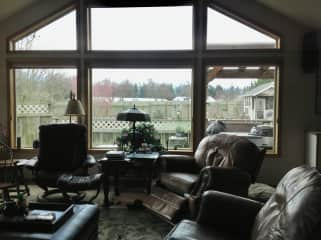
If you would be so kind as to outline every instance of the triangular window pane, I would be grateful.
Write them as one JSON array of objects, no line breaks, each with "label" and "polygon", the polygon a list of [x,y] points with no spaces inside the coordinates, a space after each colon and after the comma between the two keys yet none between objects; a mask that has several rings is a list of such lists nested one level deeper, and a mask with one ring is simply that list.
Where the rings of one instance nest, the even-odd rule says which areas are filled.
[{"label": "triangular window pane", "polygon": [[18,51],[46,50],[76,50],[76,12],[74,9],[73,11],[54,21],[49,24],[42,27],[24,37],[14,41],[14,49]]},{"label": "triangular window pane", "polygon": [[270,36],[252,28],[225,15],[221,13],[210,8],[208,8],[207,43],[207,48],[210,49],[272,49],[278,47],[278,39]]}]

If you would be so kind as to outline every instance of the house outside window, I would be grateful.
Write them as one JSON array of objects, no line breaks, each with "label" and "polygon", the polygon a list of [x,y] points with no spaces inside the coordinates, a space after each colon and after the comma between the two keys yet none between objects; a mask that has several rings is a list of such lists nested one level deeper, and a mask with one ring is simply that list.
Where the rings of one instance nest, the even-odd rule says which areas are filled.
[{"label": "house outside window", "polygon": [[[208,96],[216,100],[207,103],[207,118],[208,128],[215,127],[215,122],[220,119],[225,125],[225,129],[220,133],[244,136],[262,148],[266,148],[270,151],[274,151],[276,131],[275,117],[277,97],[278,73],[276,66],[262,66],[254,68],[250,66],[228,67],[230,66],[210,66],[208,69]],[[272,134],[268,136],[260,136],[253,134],[254,128],[261,128],[270,129]]]}]

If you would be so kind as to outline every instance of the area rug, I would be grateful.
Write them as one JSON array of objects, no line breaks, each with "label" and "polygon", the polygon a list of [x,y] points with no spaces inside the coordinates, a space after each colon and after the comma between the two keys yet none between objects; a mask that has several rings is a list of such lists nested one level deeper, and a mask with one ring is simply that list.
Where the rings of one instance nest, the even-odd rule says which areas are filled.
[{"label": "area rug", "polygon": [[[108,208],[103,205],[104,195],[101,191],[99,196],[93,202],[98,205],[100,210],[99,225],[99,231],[98,240],[162,240],[171,229],[172,226],[147,210],[142,207],[140,208],[128,208],[127,205],[133,203],[136,199],[143,200],[146,195],[139,193],[126,192],[121,194],[119,197],[111,196],[112,201],[114,204]],[[28,198],[29,201],[37,201],[37,197],[42,191],[38,186],[30,185],[31,194]],[[94,192],[89,191],[88,195],[94,194]]]},{"label": "area rug", "polygon": [[124,207],[114,207],[107,209],[101,209],[100,213],[99,228],[99,240],[106,240],[104,239],[113,240],[159,240],[163,239],[170,230],[171,226],[144,209],[134,210],[129,210]]}]

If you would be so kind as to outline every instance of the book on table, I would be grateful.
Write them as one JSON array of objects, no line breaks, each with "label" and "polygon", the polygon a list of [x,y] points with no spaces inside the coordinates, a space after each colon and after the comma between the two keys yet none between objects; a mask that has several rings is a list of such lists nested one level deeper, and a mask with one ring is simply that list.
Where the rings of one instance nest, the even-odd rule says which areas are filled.
[{"label": "book on table", "polygon": [[125,152],[123,151],[116,151],[112,150],[112,151],[105,152],[107,153],[105,155],[108,160],[125,160]]}]

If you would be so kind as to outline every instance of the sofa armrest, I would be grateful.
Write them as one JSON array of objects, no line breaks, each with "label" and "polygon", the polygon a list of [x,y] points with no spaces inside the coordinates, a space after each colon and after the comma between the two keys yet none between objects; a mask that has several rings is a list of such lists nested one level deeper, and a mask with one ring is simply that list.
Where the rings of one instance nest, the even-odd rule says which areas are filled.
[{"label": "sofa armrest", "polygon": [[198,224],[215,226],[215,229],[227,231],[244,236],[244,238],[249,238],[253,224],[256,216],[263,205],[262,203],[252,200],[234,195],[226,193],[215,191],[206,191],[202,196],[200,210],[197,219]]},{"label": "sofa armrest", "polygon": [[251,183],[251,177],[248,173],[237,168],[229,168],[215,167],[209,166],[202,169],[201,174],[204,174],[208,176],[206,180],[208,182],[202,184],[205,189],[201,189],[201,192],[204,192],[206,190],[213,190],[220,191],[240,196],[248,197],[248,190]]},{"label": "sofa armrest", "polygon": [[90,168],[94,166],[95,166],[96,162],[97,164],[96,160],[92,155],[88,154],[87,157],[84,162],[83,165],[85,168]]},{"label": "sofa armrest", "polygon": [[196,173],[200,170],[199,169],[197,165],[193,156],[184,155],[170,154],[163,154],[165,155],[161,155],[159,159],[161,171],[164,172],[179,172]]}]

